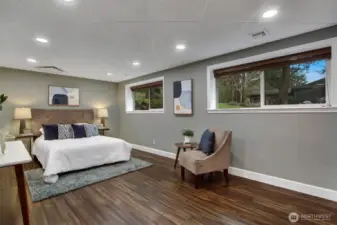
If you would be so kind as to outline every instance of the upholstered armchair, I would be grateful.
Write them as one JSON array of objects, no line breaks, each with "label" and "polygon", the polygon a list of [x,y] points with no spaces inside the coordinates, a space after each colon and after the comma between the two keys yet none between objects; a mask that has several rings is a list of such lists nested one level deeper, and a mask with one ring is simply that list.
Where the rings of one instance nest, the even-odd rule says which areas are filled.
[{"label": "upholstered armchair", "polygon": [[201,175],[210,173],[218,171],[224,172],[224,176],[228,184],[229,181],[228,169],[230,165],[230,160],[232,141],[232,131],[220,131],[213,129],[208,129],[215,133],[214,153],[208,156],[199,150],[194,150],[181,153],[179,157],[179,161],[181,168],[181,177],[183,181],[185,178],[185,168],[191,172],[195,175],[195,187],[198,188],[201,176]]}]

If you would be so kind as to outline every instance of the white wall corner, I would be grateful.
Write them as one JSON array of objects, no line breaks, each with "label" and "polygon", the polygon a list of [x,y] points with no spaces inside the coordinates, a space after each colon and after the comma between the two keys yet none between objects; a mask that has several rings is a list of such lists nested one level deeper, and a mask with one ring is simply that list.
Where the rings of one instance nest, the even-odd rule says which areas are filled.
[{"label": "white wall corner", "polygon": [[[307,184],[281,178],[255,172],[234,167],[229,167],[229,173],[233,175],[256,181],[283,188],[302,193],[322,198],[329,200],[336,201],[337,203],[337,191],[329,189]],[[140,145],[132,144],[133,148],[142,151],[169,158],[174,160],[176,155],[175,153],[168,152],[161,150]],[[173,169],[173,163],[172,166]]]}]

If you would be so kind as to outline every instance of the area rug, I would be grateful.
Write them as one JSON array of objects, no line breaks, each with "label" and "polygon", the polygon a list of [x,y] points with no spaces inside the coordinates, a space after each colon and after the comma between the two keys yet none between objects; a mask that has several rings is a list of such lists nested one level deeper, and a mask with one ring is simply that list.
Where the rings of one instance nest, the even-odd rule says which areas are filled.
[{"label": "area rug", "polygon": [[52,184],[48,184],[43,181],[43,169],[37,169],[25,171],[26,182],[27,181],[33,202],[35,202],[68,192],[82,187],[125,174],[144,168],[148,167],[153,164],[136,158],[131,158],[129,161],[101,166],[73,172],[66,173],[59,175],[59,179],[56,183]]}]

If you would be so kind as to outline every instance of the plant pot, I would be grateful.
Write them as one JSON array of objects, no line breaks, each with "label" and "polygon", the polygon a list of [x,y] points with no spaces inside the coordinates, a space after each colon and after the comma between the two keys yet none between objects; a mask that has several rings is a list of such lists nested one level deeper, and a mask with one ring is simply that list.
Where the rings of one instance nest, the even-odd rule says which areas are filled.
[{"label": "plant pot", "polygon": [[184,136],[184,143],[191,143],[192,139],[192,137],[188,136]]}]

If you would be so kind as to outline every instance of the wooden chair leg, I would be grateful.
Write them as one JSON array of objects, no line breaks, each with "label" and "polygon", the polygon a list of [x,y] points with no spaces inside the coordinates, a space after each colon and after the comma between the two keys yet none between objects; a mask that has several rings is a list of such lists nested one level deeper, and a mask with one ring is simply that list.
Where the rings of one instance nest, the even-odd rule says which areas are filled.
[{"label": "wooden chair leg", "polygon": [[181,178],[183,182],[185,179],[185,168],[181,166]]},{"label": "wooden chair leg", "polygon": [[227,184],[229,184],[230,180],[229,178],[228,169],[224,169],[224,176]]},{"label": "wooden chair leg", "polygon": [[199,187],[200,175],[196,175],[194,176],[195,180],[195,188],[198,189]]}]

